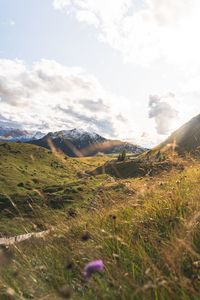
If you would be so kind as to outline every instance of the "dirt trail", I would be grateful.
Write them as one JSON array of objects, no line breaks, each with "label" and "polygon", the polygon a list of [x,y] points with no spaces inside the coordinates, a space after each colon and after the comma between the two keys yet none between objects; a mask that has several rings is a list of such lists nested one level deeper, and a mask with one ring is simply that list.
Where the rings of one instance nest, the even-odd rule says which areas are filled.
[{"label": "dirt trail", "polygon": [[33,233],[35,232],[20,235],[12,237],[6,238],[0,238],[0,246],[2,245],[6,246],[16,244],[14,243],[19,243],[32,238],[43,238],[50,233],[51,230],[48,230],[40,232]]}]

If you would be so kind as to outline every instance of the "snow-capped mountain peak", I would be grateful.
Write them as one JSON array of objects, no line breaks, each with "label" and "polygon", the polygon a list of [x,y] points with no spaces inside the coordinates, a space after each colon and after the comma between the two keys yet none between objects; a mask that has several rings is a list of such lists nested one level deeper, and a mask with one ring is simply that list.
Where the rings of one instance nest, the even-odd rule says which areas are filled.
[{"label": "snow-capped mountain peak", "polygon": [[76,140],[79,139],[79,140],[82,139],[89,138],[93,140],[104,139],[101,136],[94,132],[92,132],[86,131],[82,129],[78,129],[74,128],[75,129],[68,130],[64,130],[51,133],[48,134],[49,137],[53,139],[59,138]]},{"label": "snow-capped mountain peak", "polygon": [[45,134],[39,131],[29,131],[21,129],[11,128],[4,128],[0,127],[0,141],[13,141],[11,142],[19,141],[26,142],[24,141],[36,140],[42,138]]}]

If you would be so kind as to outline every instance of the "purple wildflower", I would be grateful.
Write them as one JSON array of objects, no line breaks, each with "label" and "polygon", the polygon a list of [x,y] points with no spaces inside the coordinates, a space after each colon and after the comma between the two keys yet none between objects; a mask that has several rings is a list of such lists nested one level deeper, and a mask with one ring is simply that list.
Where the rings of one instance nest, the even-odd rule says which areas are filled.
[{"label": "purple wildflower", "polygon": [[92,261],[85,265],[84,270],[84,275],[86,278],[90,278],[93,274],[93,273],[98,272],[102,272],[104,269],[104,264],[102,260],[94,260],[96,261]]}]

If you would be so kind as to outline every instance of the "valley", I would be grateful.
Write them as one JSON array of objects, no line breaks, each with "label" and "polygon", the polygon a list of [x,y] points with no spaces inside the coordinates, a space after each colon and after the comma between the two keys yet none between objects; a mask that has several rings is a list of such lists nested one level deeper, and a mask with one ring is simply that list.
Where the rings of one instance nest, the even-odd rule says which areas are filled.
[{"label": "valley", "polygon": [[4,0],[0,0],[0,300],[200,300],[200,94],[200,44],[198,36],[200,25],[200,0]]},{"label": "valley", "polygon": [[[117,161],[117,157],[105,156],[81,157],[77,158],[69,157],[59,150],[51,151],[34,145],[2,142],[0,146],[0,179],[0,239],[10,238],[14,242],[7,246],[0,246],[0,299],[104,299],[198,299],[200,290],[199,272],[200,218],[199,189],[200,177],[200,162],[197,154],[189,153],[183,157],[174,152],[162,151],[160,146],[131,159],[127,158],[124,162]],[[83,277],[83,270],[86,263],[100,258],[105,264],[104,272],[93,276],[88,280]],[[17,236],[31,234],[26,240]]]}]

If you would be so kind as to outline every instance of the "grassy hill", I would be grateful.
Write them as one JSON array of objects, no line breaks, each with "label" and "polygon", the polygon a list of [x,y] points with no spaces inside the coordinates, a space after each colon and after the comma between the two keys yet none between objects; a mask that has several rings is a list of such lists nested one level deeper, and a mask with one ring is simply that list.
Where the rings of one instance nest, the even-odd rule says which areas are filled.
[{"label": "grassy hill", "polygon": [[[80,160],[69,158],[60,152],[52,152],[37,146],[33,145],[18,143],[0,143],[0,206],[1,214],[6,213],[4,214],[12,215],[20,212],[21,215],[32,214],[32,208],[34,207],[38,209],[42,206],[56,208],[62,207],[66,204],[72,202],[77,193],[76,188],[76,183],[79,174],[84,173],[84,171],[92,169],[98,165],[94,159],[92,163],[89,158],[84,158]],[[105,157],[101,159],[102,163],[109,159]],[[70,189],[75,184],[75,187],[70,190]],[[80,183],[77,184],[80,189]]]},{"label": "grassy hill", "polygon": [[127,160],[120,162],[116,160],[108,161],[102,166],[97,167],[96,169],[91,171],[91,174],[95,175],[104,174],[109,174],[117,178],[135,178],[145,176],[149,176],[159,174],[164,171],[168,171],[175,168],[180,170],[184,168],[183,164],[183,160],[178,158],[179,157],[174,158],[168,157],[164,158],[157,157],[157,151],[154,156],[152,153],[150,157],[146,152],[144,155],[136,157],[135,159]]},{"label": "grassy hill", "polygon": [[[67,299],[71,294],[71,299],[167,299],[199,299],[200,285],[199,279],[200,233],[199,222],[200,215],[199,196],[200,164],[196,162],[188,162],[184,171],[171,170],[158,176],[133,179],[116,180],[108,176],[87,177],[82,185],[82,192],[78,196],[74,209],[76,213],[74,216],[68,214],[68,208],[60,209],[41,208],[31,219],[23,217],[8,220],[4,218],[4,227],[10,228],[10,232],[14,235],[14,228],[18,228],[18,232],[23,233],[35,230],[51,228],[51,233],[43,239],[38,240],[34,239],[9,247],[13,260],[7,265],[0,268],[0,299],[9,299],[5,297],[11,290],[14,295],[12,299]],[[96,274],[88,281],[83,278],[83,270],[85,263],[95,259],[103,259],[105,266],[105,271],[101,274]]]},{"label": "grassy hill", "polygon": [[182,160],[188,156],[192,155],[193,156],[200,157],[200,115],[198,115],[173,133],[169,138],[162,143],[151,150],[145,152],[139,155],[134,159],[130,160],[128,159],[122,162],[118,162],[117,160],[113,160],[109,162],[104,165],[97,168],[92,174],[101,174],[106,173],[119,178],[127,178],[158,174],[163,171],[171,170],[172,168],[176,168],[181,170],[183,168],[183,164]]},{"label": "grassy hill", "polygon": [[[180,161],[174,156],[174,165],[145,176],[141,174],[136,178],[118,178],[105,174],[90,176],[86,173],[107,161],[109,157],[97,157],[73,159],[64,157],[58,153],[51,154],[48,150],[29,145],[3,143],[0,147],[1,159],[1,175],[4,180],[1,184],[0,193],[7,193],[10,199],[15,202],[18,197],[16,209],[10,216],[0,211],[0,236],[12,236],[29,232],[38,232],[49,229],[48,235],[41,239],[33,238],[27,241],[9,246],[0,248],[0,299],[4,300],[9,299],[19,300],[26,299],[55,300],[59,299],[108,300],[138,300],[199,299],[200,287],[200,206],[199,202],[200,162],[191,157]],[[83,275],[84,265],[96,259],[102,259],[105,266],[104,272],[100,274],[94,274],[88,281]],[[29,206],[29,211],[23,209],[24,205],[22,199],[28,195],[31,199]],[[20,182],[27,183],[25,187],[17,186]],[[33,178],[40,179],[38,184]],[[164,162],[158,161],[159,166]]]},{"label": "grassy hill", "polygon": [[[0,142],[0,193],[4,193],[9,195],[14,193],[25,194],[30,190],[35,189],[40,189],[46,186],[48,186],[67,183],[77,178],[76,176],[78,172],[93,168],[96,166],[94,157],[92,164],[89,158],[75,159],[69,158],[63,154],[58,152],[52,152],[38,146],[20,143],[10,143]],[[109,159],[105,157],[100,160],[104,162]]]},{"label": "grassy hill", "polygon": [[199,114],[181,127],[177,130],[165,141],[158,146],[157,149],[164,150],[168,150],[166,149],[175,147],[174,148],[179,154],[190,153],[196,154],[200,155],[200,114]]},{"label": "grassy hill", "polygon": [[30,188],[39,188],[43,186],[51,184],[55,184],[59,182],[64,182],[68,180],[72,179],[76,172],[76,163],[72,161],[68,161],[66,156],[66,163],[62,162],[56,157],[49,152],[42,148],[35,146],[26,144],[18,143],[6,143],[0,142],[0,189],[1,193],[6,193],[11,194],[16,192],[21,194],[25,193]]}]

